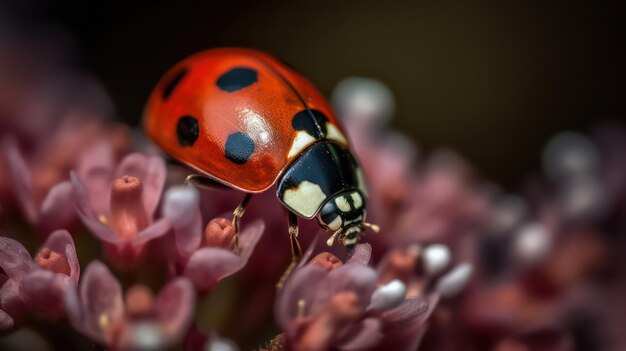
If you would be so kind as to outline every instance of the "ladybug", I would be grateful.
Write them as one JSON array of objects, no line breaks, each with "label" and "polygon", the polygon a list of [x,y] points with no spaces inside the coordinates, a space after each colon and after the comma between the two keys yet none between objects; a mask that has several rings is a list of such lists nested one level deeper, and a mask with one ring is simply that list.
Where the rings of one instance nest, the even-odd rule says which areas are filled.
[{"label": "ladybug", "polygon": [[263,192],[277,183],[277,197],[288,211],[293,263],[301,256],[296,215],[306,219],[316,218],[322,228],[333,233],[327,242],[331,247],[336,239],[350,249],[356,244],[359,234],[367,228],[378,231],[377,226],[365,222],[366,188],[363,174],[356,159],[350,151],[346,134],[327,101],[317,89],[300,74],[274,57],[256,50],[237,48],[222,48],[204,51],[191,56],[176,64],[158,83],[152,92],[144,112],[144,127],[148,136],[171,156],[199,172],[188,177],[187,181],[203,188],[229,187],[248,193],[241,204],[233,213],[233,226],[238,234],[239,221],[252,194]]}]

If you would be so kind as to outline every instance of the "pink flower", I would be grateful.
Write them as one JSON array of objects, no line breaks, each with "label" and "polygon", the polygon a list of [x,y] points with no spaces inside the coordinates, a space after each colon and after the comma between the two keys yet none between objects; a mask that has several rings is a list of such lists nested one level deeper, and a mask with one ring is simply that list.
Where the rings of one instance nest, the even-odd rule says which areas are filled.
[{"label": "pink flower", "polygon": [[329,253],[319,254],[309,263],[294,272],[277,298],[275,309],[275,319],[285,333],[285,342],[289,348],[296,350],[318,350],[339,349],[352,350],[385,349],[412,350],[416,348],[425,330],[424,323],[436,303],[422,298],[405,298],[405,285],[396,280],[384,285],[378,285],[379,277],[375,270],[363,264],[369,260],[370,250],[367,245],[359,244],[355,250],[355,255],[344,264],[335,256]]},{"label": "pink flower", "polygon": [[244,226],[239,235],[239,253],[233,252],[233,242],[234,230],[229,220],[222,218],[217,218],[210,221],[202,234],[202,218],[199,208],[199,197],[198,192],[194,187],[180,186],[170,188],[166,193],[162,211],[163,215],[171,221],[176,243],[178,264],[176,270],[181,274],[189,278],[198,292],[202,294],[208,293],[216,287],[219,281],[241,270],[247,263],[256,245],[264,232],[265,226],[262,221],[257,220],[250,224]]},{"label": "pink flower", "polygon": [[[81,115],[66,117],[51,131],[47,130],[42,139],[29,146],[14,135],[0,136],[3,162],[8,171],[5,181],[23,214],[30,223],[37,226],[41,233],[47,233],[55,229],[64,228],[74,223],[76,217],[74,207],[74,193],[68,178],[70,171],[75,165],[77,157],[85,147],[106,139],[114,140],[116,151],[128,148],[128,133],[127,128],[119,125],[108,126],[101,120],[94,118],[85,118]],[[9,199],[0,199],[7,205]]]},{"label": "pink flower", "polygon": [[[74,194],[70,183],[66,181],[61,182],[49,187],[45,186],[41,187],[37,187],[36,180],[33,179],[33,174],[18,148],[16,139],[8,138],[3,141],[2,147],[6,158],[9,180],[18,203],[25,216],[29,222],[40,226],[42,232],[47,232],[52,229],[58,228],[70,222],[75,217],[74,202]],[[45,192],[44,197],[40,194]]]},{"label": "pink flower", "polygon": [[14,318],[19,318],[23,309],[27,309],[35,313],[51,319],[57,319],[64,315],[63,302],[63,295],[69,282],[78,283],[80,271],[73,240],[69,233],[63,229],[51,234],[33,260],[27,250],[18,242],[12,239],[0,237],[0,266],[6,275],[6,279],[0,291],[0,307],[2,311],[0,321],[1,329],[10,328],[14,325]]},{"label": "pink flower", "polygon": [[120,268],[134,267],[142,255],[146,243],[167,233],[170,228],[170,222],[165,218],[154,221],[154,215],[161,196],[165,180],[165,165],[162,159],[156,156],[147,157],[138,153],[130,154],[123,159],[114,171],[113,167],[112,150],[107,144],[98,144],[83,154],[75,173],[71,173],[71,179],[77,199],[79,217],[92,233],[105,244],[105,251],[111,263]]},{"label": "pink flower", "polygon": [[149,289],[142,285],[136,285],[127,290],[124,297],[121,285],[104,264],[98,261],[93,261],[88,266],[78,288],[74,285],[66,290],[65,305],[68,317],[75,328],[96,341],[108,346],[113,350],[164,349],[181,339],[189,326],[195,307],[195,296],[191,283],[185,278],[174,279],[164,286],[158,296],[154,297]]}]

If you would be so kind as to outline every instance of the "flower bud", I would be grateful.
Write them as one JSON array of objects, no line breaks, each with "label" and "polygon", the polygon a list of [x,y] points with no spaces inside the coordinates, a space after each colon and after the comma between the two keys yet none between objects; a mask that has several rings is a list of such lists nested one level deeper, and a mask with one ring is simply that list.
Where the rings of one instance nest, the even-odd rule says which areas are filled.
[{"label": "flower bud", "polygon": [[209,222],[204,232],[206,242],[206,246],[213,247],[217,247],[228,248],[230,245],[235,234],[231,221],[224,218],[215,218]]},{"label": "flower bud", "polygon": [[67,257],[63,254],[53,251],[47,248],[42,248],[35,258],[35,262],[41,267],[47,270],[57,273],[63,274],[70,277],[71,271]]},{"label": "flower bud", "polygon": [[148,224],[148,220],[143,203],[143,186],[141,182],[138,178],[130,176],[122,176],[114,181],[111,190],[111,206],[112,226],[121,237],[129,239],[135,235]]}]

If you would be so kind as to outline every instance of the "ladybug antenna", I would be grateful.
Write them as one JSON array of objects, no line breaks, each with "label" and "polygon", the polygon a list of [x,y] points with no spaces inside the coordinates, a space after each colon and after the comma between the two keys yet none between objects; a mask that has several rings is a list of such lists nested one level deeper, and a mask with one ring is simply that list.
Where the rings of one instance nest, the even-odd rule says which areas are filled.
[{"label": "ladybug antenna", "polygon": [[376,233],[378,233],[380,232],[380,228],[378,225],[364,222],[365,223],[362,223],[363,228],[366,228],[371,230]]},{"label": "ladybug antenna", "polygon": [[336,239],[342,232],[343,230],[343,228],[338,229],[340,230],[335,231],[331,237],[327,240],[327,244],[330,248],[331,247],[333,246]]}]

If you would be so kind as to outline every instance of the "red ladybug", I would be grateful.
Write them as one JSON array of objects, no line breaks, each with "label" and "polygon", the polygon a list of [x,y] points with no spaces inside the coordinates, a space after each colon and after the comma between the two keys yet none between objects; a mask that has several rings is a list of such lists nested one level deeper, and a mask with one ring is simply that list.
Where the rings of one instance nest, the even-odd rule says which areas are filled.
[{"label": "red ladybug", "polygon": [[277,196],[289,212],[290,235],[294,262],[301,256],[301,250],[297,238],[297,215],[307,219],[316,217],[323,229],[334,233],[328,241],[331,246],[336,238],[348,248],[354,247],[360,233],[367,227],[377,230],[376,226],[365,223],[366,190],[363,175],[357,161],[350,151],[346,134],[323,95],[300,74],[270,55],[250,49],[225,48],[203,51],[183,60],[165,74],[151,94],[145,110],[144,123],[147,134],[171,156],[203,174],[189,176],[188,181],[203,187],[227,186],[249,193],[234,213],[233,224],[238,233],[238,223],[252,194],[263,192],[278,182]]}]

